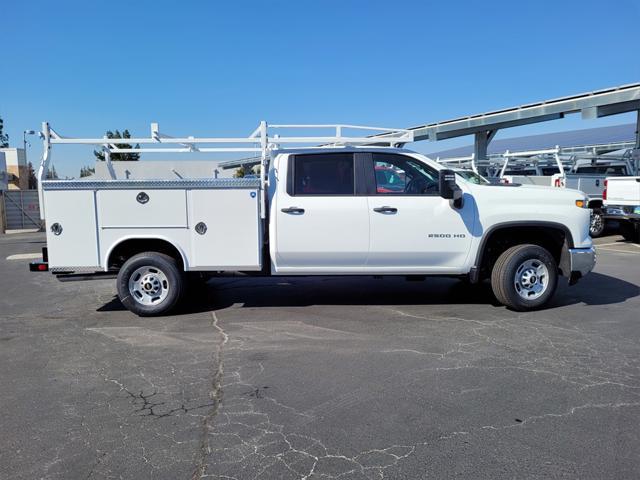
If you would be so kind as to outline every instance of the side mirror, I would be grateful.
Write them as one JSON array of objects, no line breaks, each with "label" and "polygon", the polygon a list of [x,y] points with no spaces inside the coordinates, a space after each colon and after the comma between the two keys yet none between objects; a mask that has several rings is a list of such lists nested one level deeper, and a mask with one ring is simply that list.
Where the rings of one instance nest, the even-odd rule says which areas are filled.
[{"label": "side mirror", "polygon": [[452,170],[441,170],[439,173],[439,192],[441,197],[445,199],[454,199],[454,192],[458,188],[456,184],[455,172]]},{"label": "side mirror", "polygon": [[441,197],[445,199],[453,200],[454,207],[461,208],[463,203],[463,191],[457,186],[455,172],[452,170],[444,169],[446,170],[440,170],[439,177],[439,192]]}]

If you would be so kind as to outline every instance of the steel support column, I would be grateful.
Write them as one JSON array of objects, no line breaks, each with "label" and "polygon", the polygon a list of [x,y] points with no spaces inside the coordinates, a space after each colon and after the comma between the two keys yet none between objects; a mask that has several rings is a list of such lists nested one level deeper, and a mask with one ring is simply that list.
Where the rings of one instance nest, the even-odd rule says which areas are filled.
[{"label": "steel support column", "polygon": [[636,124],[635,137],[636,135],[635,142],[635,148],[633,152],[633,157],[635,165],[635,175],[638,176],[640,175],[640,109],[637,111]]},{"label": "steel support column", "polygon": [[487,153],[489,144],[494,137],[498,130],[488,130],[475,133],[474,149],[474,156],[475,160],[484,160],[488,158]]},{"label": "steel support column", "polygon": [[636,150],[640,150],[640,110],[637,111],[636,122]]}]

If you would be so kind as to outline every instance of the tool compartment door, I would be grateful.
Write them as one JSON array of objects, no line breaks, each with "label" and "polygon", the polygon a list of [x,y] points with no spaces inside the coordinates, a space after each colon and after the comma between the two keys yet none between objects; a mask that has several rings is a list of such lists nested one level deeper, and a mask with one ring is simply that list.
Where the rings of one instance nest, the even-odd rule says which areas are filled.
[{"label": "tool compartment door", "polygon": [[95,195],[93,191],[87,190],[44,190],[44,200],[47,222],[46,229],[49,265],[51,269],[73,267],[84,267],[99,268],[98,245],[96,222]]},{"label": "tool compartment door", "polygon": [[226,270],[230,271],[261,270],[261,256],[262,234],[259,207],[260,192],[256,189],[195,189],[188,192],[190,238],[191,242],[190,270]]},{"label": "tool compartment door", "polygon": [[98,210],[101,229],[112,228],[152,227],[165,228],[187,228],[186,195],[186,190],[182,189],[125,189],[101,190],[97,192]]}]

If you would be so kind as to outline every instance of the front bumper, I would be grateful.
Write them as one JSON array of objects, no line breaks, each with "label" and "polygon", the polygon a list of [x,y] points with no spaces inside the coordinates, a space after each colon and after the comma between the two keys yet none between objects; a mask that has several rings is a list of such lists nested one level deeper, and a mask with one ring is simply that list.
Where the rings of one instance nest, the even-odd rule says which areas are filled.
[{"label": "front bumper", "polygon": [[596,251],[594,247],[587,248],[570,248],[566,250],[567,254],[568,269],[569,275],[569,284],[571,285],[575,284],[578,280],[594,269],[596,261]]},{"label": "front bumper", "polygon": [[619,220],[640,221],[640,206],[628,205],[607,205],[603,207],[603,215],[605,219],[614,220]]}]

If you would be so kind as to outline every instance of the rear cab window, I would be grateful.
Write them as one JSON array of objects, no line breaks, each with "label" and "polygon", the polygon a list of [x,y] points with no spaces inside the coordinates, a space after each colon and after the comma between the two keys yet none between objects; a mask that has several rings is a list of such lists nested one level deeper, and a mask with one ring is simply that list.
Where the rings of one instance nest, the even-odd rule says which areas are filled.
[{"label": "rear cab window", "polygon": [[355,195],[355,185],[354,162],[353,153],[337,153],[294,155],[289,164],[289,168],[294,168],[290,177],[293,181],[289,184],[287,190],[290,195],[297,196],[320,196],[324,195],[343,196]]}]

